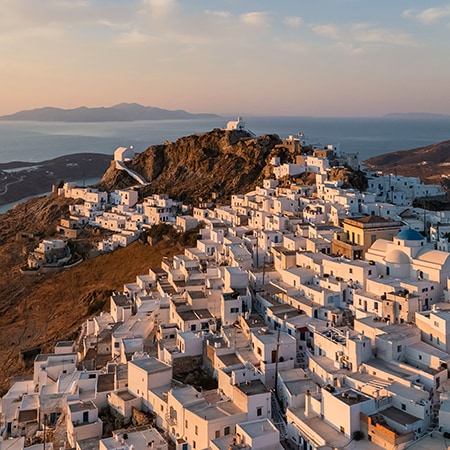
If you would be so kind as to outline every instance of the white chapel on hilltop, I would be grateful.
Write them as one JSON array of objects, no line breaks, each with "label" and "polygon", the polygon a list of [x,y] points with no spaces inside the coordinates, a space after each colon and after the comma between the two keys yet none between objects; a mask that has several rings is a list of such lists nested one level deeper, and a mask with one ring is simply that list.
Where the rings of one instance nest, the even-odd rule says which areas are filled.
[{"label": "white chapel on hilltop", "polygon": [[229,121],[227,124],[226,130],[233,130],[246,131],[246,124],[241,116],[239,116],[237,121]]},{"label": "white chapel on hilltop", "polygon": [[120,162],[132,160],[135,155],[135,152],[132,145],[129,148],[125,147],[119,147],[115,150],[114,155],[114,161],[122,161]]},{"label": "white chapel on hilltop", "polygon": [[245,131],[254,137],[256,135],[252,132],[246,127],[246,123],[241,116],[238,116],[238,120],[236,121],[230,121],[227,123],[226,130],[229,131],[236,130],[241,131]]}]

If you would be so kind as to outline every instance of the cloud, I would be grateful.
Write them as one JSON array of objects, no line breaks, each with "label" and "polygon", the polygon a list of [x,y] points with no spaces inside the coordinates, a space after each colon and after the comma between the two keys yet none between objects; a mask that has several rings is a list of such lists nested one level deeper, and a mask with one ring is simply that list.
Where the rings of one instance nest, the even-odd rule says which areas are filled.
[{"label": "cloud", "polygon": [[269,25],[270,21],[270,15],[266,12],[250,12],[240,15],[240,19],[243,23],[251,26],[266,27]]},{"label": "cloud", "polygon": [[205,10],[204,13],[205,15],[216,18],[223,19],[228,19],[232,18],[232,14],[230,12],[226,11],[221,11]]},{"label": "cloud", "polygon": [[3,14],[0,17],[0,26],[3,34],[14,33],[19,30],[25,30],[36,28],[59,28],[62,33],[68,34],[74,32],[80,27],[101,25],[110,27],[132,21],[135,15],[136,5],[131,3],[126,5],[106,0],[107,5],[100,5],[99,2],[83,0],[41,0],[37,2],[33,0],[1,0]]},{"label": "cloud", "polygon": [[368,24],[357,24],[352,29],[351,35],[353,39],[359,42],[370,43],[378,43],[395,45],[400,46],[405,46],[416,45],[412,36],[408,33],[398,32],[383,28],[370,27]]},{"label": "cloud", "polygon": [[312,31],[318,35],[330,38],[336,40],[341,39],[342,35],[342,33],[339,28],[336,25],[332,24],[324,24],[322,25],[316,25],[312,26]]},{"label": "cloud", "polygon": [[120,34],[116,41],[119,45],[126,46],[136,46],[146,44],[152,40],[150,36],[146,34],[141,32],[137,29],[133,29],[132,31],[128,32],[124,32]]},{"label": "cloud", "polygon": [[357,55],[365,53],[364,49],[360,47],[354,45],[354,44],[346,42],[337,42],[336,47],[341,49],[348,53],[355,55]]},{"label": "cloud", "polygon": [[339,41],[339,48],[351,48],[352,45],[354,50],[359,53],[360,48],[356,43],[379,44],[402,46],[415,46],[419,45],[414,40],[411,34],[383,28],[374,27],[364,23],[360,23],[348,28],[339,27],[334,24],[315,25],[311,26],[312,31],[318,35]]},{"label": "cloud", "polygon": [[283,24],[284,24],[291,27],[295,27],[299,26],[303,24],[303,19],[299,16],[288,16],[283,19]]},{"label": "cloud", "polygon": [[417,21],[427,25],[437,22],[445,18],[450,17],[450,5],[445,5],[447,6],[429,8],[424,10],[410,9],[404,11],[403,16]]},{"label": "cloud", "polygon": [[151,13],[154,17],[158,18],[165,17],[173,15],[177,12],[179,8],[178,4],[176,0],[142,0],[142,11],[145,13]]}]

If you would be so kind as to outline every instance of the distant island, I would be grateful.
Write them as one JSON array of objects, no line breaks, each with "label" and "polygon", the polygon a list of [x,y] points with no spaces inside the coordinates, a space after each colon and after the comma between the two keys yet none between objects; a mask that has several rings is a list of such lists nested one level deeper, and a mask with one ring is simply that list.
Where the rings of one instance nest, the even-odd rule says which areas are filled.
[{"label": "distant island", "polygon": [[52,107],[46,107],[30,110],[23,110],[10,115],[0,116],[0,120],[57,122],[97,122],[120,121],[159,120],[166,120],[199,119],[216,118],[220,116],[214,114],[206,113],[196,114],[187,112],[183,110],[169,110],[156,107],[145,106],[135,103],[122,103],[109,107],[89,108],[85,106],[73,109],[64,109]]},{"label": "distant island", "polygon": [[450,120],[450,115],[422,112],[411,112],[407,113],[390,113],[383,116],[383,118],[396,119],[416,119],[420,120],[435,119],[445,119]]}]

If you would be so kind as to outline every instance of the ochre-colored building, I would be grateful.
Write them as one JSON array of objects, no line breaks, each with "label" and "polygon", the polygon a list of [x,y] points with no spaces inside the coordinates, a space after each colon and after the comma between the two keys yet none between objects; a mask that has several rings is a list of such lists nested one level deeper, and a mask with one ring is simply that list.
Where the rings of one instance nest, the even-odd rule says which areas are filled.
[{"label": "ochre-colored building", "polygon": [[360,259],[364,258],[365,253],[377,239],[391,240],[397,235],[401,228],[401,223],[388,218],[372,215],[344,219],[343,223],[344,233],[337,234],[332,244],[332,250],[333,254],[342,255],[350,259]]}]

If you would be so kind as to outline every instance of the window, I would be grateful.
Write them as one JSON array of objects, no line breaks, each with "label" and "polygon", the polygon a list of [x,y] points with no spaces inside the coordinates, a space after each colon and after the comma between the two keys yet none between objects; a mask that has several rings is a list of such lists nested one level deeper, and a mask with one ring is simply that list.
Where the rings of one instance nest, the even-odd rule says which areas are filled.
[{"label": "window", "polygon": [[262,416],[262,407],[258,407],[256,408],[257,416]]},{"label": "window", "polygon": [[230,433],[230,426],[229,428],[228,426],[224,428],[224,435],[229,435]]},{"label": "window", "polygon": [[220,438],[220,430],[216,430],[215,432],[215,436],[216,440],[218,438]]},{"label": "window", "polygon": [[402,350],[402,345],[398,345],[397,347],[397,351],[399,354]]},{"label": "window", "polygon": [[237,313],[239,312],[239,308],[235,307],[237,308],[230,308],[230,313]]},{"label": "window", "polygon": [[402,403],[401,406],[401,408],[404,412],[406,409],[406,405]]},{"label": "window", "polygon": [[198,427],[199,426],[195,425],[195,435],[198,435]]},{"label": "window", "polygon": [[193,441],[193,448],[196,449],[196,441]]},{"label": "window", "polygon": [[188,422],[189,421],[185,420],[185,427],[187,430],[188,426]]},{"label": "window", "polygon": [[418,357],[419,360],[422,360],[422,355],[419,354]]}]

